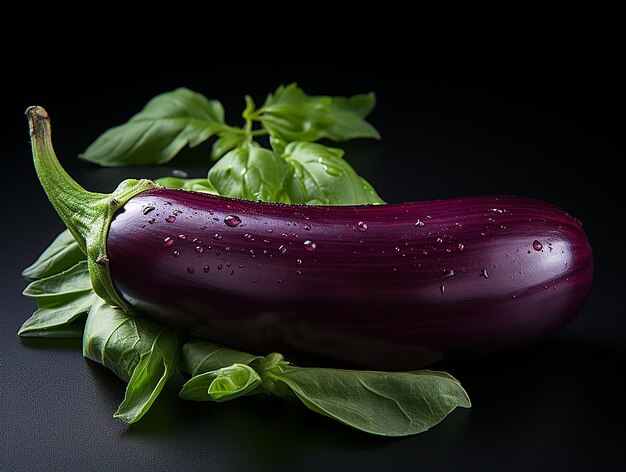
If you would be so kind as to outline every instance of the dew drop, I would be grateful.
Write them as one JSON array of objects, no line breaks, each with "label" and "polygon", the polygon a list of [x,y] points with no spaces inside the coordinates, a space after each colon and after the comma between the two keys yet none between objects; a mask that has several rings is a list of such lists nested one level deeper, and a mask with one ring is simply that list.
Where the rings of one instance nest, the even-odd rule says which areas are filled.
[{"label": "dew drop", "polygon": [[156,220],[155,218],[152,218],[148,220],[149,225],[150,224],[154,224]]},{"label": "dew drop", "polygon": [[488,278],[488,273],[486,269],[484,268],[482,268],[480,273],[480,277],[482,277],[486,279]]},{"label": "dew drop", "polygon": [[178,250],[174,250],[176,251],[173,251],[173,255],[174,257],[178,257],[180,256],[180,252]]},{"label": "dew drop", "polygon": [[415,224],[415,226],[422,227],[424,226],[424,222],[418,219]]},{"label": "dew drop", "polygon": [[299,276],[303,273],[299,270],[296,270],[296,274]]},{"label": "dew drop", "polygon": [[227,252],[231,251],[230,250],[230,247],[228,246],[227,246],[223,249]]},{"label": "dew drop", "polygon": [[227,226],[231,227],[235,227],[242,223],[241,219],[238,216],[234,215],[229,215],[224,218],[224,222]]},{"label": "dew drop", "polygon": [[203,225],[199,228],[202,230],[206,230],[207,226],[206,228],[206,225]]},{"label": "dew drop", "polygon": [[165,218],[165,222],[172,223],[176,221],[176,217],[172,215],[171,215]]},{"label": "dew drop", "polygon": [[183,240],[183,241],[187,239],[188,236],[184,234],[179,234],[178,237],[179,240]]},{"label": "dew drop", "polygon": [[169,247],[174,243],[174,239],[170,237],[166,237],[163,242],[163,246],[165,247]]},{"label": "dew drop", "polygon": [[215,233],[214,235],[214,239],[218,240],[218,241],[223,239],[223,238],[219,233]]},{"label": "dew drop", "polygon": [[227,262],[226,265],[227,267],[231,267],[231,263],[229,262]]},{"label": "dew drop", "polygon": [[218,264],[217,268],[218,270],[222,270],[223,267],[222,264]]},{"label": "dew drop", "polygon": [[191,242],[197,244],[202,244],[202,240],[198,238],[193,238]]},{"label": "dew drop", "polygon": [[153,206],[146,206],[143,210],[143,214],[146,215],[147,215],[155,209],[155,207]]},{"label": "dew drop", "polygon": [[279,279],[276,281],[280,284],[282,284],[282,280],[280,279]]},{"label": "dew drop", "polygon": [[464,249],[464,245],[461,243],[458,244],[458,249],[461,251],[465,250]]},{"label": "dew drop", "polygon": [[307,231],[311,230],[311,225],[307,224],[306,223],[303,227],[303,229]]},{"label": "dew drop", "polygon": [[361,232],[365,232],[368,230],[368,226],[365,222],[361,221],[359,221],[357,225],[357,229]]},{"label": "dew drop", "polygon": [[243,269],[244,267],[243,263],[242,265],[241,263],[239,266],[239,269]]},{"label": "dew drop", "polygon": [[537,240],[535,240],[532,245],[534,250],[539,251],[543,248],[542,243]]},{"label": "dew drop", "polygon": [[440,285],[440,291],[442,295],[445,294],[445,285]]},{"label": "dew drop", "polygon": [[194,269],[191,267],[187,267],[187,271],[189,274],[193,274],[194,273]]},{"label": "dew drop", "polygon": [[454,276],[455,274],[453,270],[451,269],[445,269],[442,274],[441,279],[443,279],[444,280]]},{"label": "dew drop", "polygon": [[196,246],[194,249],[196,253],[201,254],[204,252],[204,248],[201,246]]},{"label": "dew drop", "polygon": [[443,241],[444,240],[440,237],[439,237],[436,239],[437,243],[442,243]]},{"label": "dew drop", "polygon": [[309,252],[311,252],[315,251],[317,246],[316,243],[310,240],[306,240],[303,244],[304,244],[304,248]]},{"label": "dew drop", "polygon": [[204,273],[208,273],[210,270],[210,268],[207,264],[203,269]]},{"label": "dew drop", "polygon": [[287,248],[283,245],[280,245],[279,248],[279,250],[281,254],[285,254],[287,252]]},{"label": "dew drop", "polygon": [[299,265],[303,264],[302,263],[302,260],[301,259],[297,259],[296,263]]},{"label": "dew drop", "polygon": [[219,256],[221,254],[219,250],[216,250],[215,252],[216,256]]},{"label": "dew drop", "polygon": [[173,177],[182,178],[186,178],[188,177],[188,173],[186,171],[179,169],[173,169],[171,173]]}]

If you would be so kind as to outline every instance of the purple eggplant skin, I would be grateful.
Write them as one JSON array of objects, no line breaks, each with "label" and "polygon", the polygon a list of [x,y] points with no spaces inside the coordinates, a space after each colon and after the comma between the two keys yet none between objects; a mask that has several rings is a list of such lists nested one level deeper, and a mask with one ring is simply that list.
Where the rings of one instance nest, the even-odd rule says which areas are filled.
[{"label": "purple eggplant skin", "polygon": [[400,204],[357,206],[309,206],[260,203],[179,190],[155,189],[134,196],[115,216],[108,231],[107,248],[111,276],[117,289],[137,312],[200,337],[255,353],[284,352],[303,359],[319,359],[389,370],[419,368],[447,356],[476,353],[521,345],[557,332],[577,314],[589,294],[593,272],[592,251],[580,222],[552,204],[524,197],[486,196]]}]

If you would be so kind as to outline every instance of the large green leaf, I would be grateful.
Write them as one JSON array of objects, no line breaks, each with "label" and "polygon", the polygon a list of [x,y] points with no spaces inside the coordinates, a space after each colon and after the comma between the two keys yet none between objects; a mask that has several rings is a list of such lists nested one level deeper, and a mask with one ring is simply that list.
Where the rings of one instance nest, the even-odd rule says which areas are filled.
[{"label": "large green leaf", "polygon": [[88,315],[83,338],[83,355],[88,358],[109,368],[119,377],[128,383],[125,398],[115,416],[129,423],[137,422],[149,408],[161,391],[167,380],[176,369],[180,359],[181,345],[178,333],[148,320],[127,314],[117,307],[113,307],[102,300],[98,300],[93,305]]},{"label": "large green leaf", "polygon": [[274,93],[268,96],[263,106],[257,111],[256,116],[271,135],[289,142],[296,141],[316,141],[323,138],[327,138],[336,141],[343,141],[355,138],[371,138],[380,139],[380,135],[373,126],[364,119],[375,106],[375,97],[373,93],[355,96],[348,99],[341,97],[317,96],[309,96],[294,83],[287,86],[280,86]]},{"label": "large green leaf", "polygon": [[298,142],[291,142],[284,148],[283,157],[290,166],[292,171],[286,185],[288,195],[292,203],[302,203],[316,205],[350,205],[376,203],[384,203],[368,182],[358,175],[354,169],[342,158],[343,154],[342,150],[321,145],[316,143]]},{"label": "large green leaf", "polygon": [[54,240],[44,251],[33,264],[23,270],[22,276],[29,279],[35,279],[44,278],[53,275],[70,268],[78,262],[87,259],[72,235],[66,228]]},{"label": "large green leaf", "polygon": [[126,123],[109,129],[94,141],[80,157],[85,160],[104,166],[151,165],[161,164],[170,160],[186,145],[193,147],[203,142],[213,135],[227,128],[224,122],[224,109],[218,100],[208,100],[202,95],[185,88],[179,88],[173,91],[161,94],[149,101],[142,111],[135,115]]},{"label": "large green leaf", "polygon": [[231,151],[219,160],[210,170],[208,174],[208,180],[220,195],[235,198],[289,203],[289,198],[285,191],[285,183],[289,177],[290,169],[286,162],[279,156],[270,150],[252,144]]}]

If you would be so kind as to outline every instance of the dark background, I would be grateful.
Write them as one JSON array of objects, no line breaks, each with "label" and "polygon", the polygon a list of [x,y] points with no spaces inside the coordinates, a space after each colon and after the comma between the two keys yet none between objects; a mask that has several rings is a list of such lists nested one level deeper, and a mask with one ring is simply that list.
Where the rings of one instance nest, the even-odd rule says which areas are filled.
[{"label": "dark background", "polygon": [[[616,11],[601,6],[550,8],[525,4],[422,2],[412,12],[403,4],[387,1],[375,7],[300,2],[202,10],[180,1],[162,10],[149,3],[137,12],[111,2],[92,12],[78,8],[60,13],[61,21],[29,4],[23,13],[4,16],[20,33],[2,27],[3,104],[0,119],[4,161],[0,301],[0,470],[273,470],[615,470],[623,461],[625,322],[623,303],[622,173],[616,167],[624,157],[623,26]],[[163,168],[100,169],[77,160],[77,154],[108,127],[125,121],[155,95],[182,85],[224,102],[229,122],[237,125],[246,92],[259,102],[279,84],[296,81],[310,94],[347,95],[375,90],[379,104],[369,119],[382,133],[383,142],[359,141],[346,144],[347,158],[388,202],[495,193],[533,196],[556,203],[582,220],[595,252],[596,272],[591,298],[579,316],[560,333],[533,346],[472,362],[440,365],[461,380],[475,404],[471,410],[458,410],[429,433],[402,439],[372,438],[309,412],[296,403],[251,398],[220,405],[177,401],[175,384],[167,388],[142,422],[130,427],[111,417],[123,397],[124,385],[112,373],[80,357],[80,342],[18,339],[16,332],[35,305],[20,295],[25,285],[18,272],[33,260],[63,227],[37,183],[32,166],[24,110],[28,105],[43,104],[52,116],[56,150],[67,169],[86,187],[105,192],[125,177],[159,177],[178,167],[199,178],[208,168],[207,147],[187,151]]]}]

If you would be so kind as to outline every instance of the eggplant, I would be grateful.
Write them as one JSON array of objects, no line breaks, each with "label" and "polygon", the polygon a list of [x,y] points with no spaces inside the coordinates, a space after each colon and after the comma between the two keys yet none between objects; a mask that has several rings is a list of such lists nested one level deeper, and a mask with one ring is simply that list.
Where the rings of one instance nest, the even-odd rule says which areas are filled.
[{"label": "eggplant", "polygon": [[[531,198],[508,196],[485,196],[398,204],[349,206],[309,206],[253,202],[188,191],[161,188],[148,181],[124,182],[113,195],[89,194],[62,171],[49,143],[49,120],[42,108],[29,109],[35,163],[44,188],[69,228],[88,254],[93,285],[101,297],[128,310],[208,340],[252,352],[280,351],[299,359],[323,359],[330,363],[347,363],[387,370],[419,368],[447,356],[465,355],[522,345],[557,332],[575,317],[589,294],[593,273],[592,251],[580,221],[553,205]],[[92,207],[89,218],[76,218]],[[69,189],[77,195],[81,197],[64,198]]]}]

